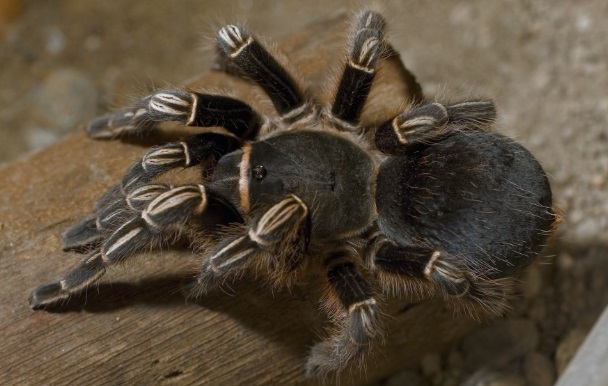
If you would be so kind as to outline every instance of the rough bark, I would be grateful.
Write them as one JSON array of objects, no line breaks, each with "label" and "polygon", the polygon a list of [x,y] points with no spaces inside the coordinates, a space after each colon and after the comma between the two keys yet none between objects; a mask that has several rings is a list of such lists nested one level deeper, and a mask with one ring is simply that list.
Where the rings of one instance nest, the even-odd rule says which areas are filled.
[{"label": "rough bark", "polygon": [[[303,367],[310,346],[322,336],[327,324],[318,308],[318,293],[313,282],[275,293],[253,281],[234,283],[231,292],[206,296],[198,302],[187,302],[179,292],[180,283],[191,275],[197,260],[186,247],[147,253],[124,266],[110,270],[100,282],[81,296],[72,299],[60,312],[31,311],[27,299],[31,288],[62,275],[79,260],[77,254],[61,252],[59,235],[67,227],[88,213],[97,197],[123,173],[128,165],[141,155],[146,147],[166,140],[177,133],[166,132],[149,138],[107,142],[91,140],[80,130],[44,150],[0,168],[0,280],[3,289],[0,295],[0,380],[2,384],[210,384],[217,385],[308,384],[312,381],[304,378]],[[392,299],[390,331],[379,353],[368,361],[366,376],[356,369],[344,373],[342,384],[367,384],[417,361],[425,353],[439,349],[471,327],[475,322],[465,317],[457,317],[437,299],[408,299]],[[279,47],[309,83],[311,89],[328,98],[327,75],[333,64],[340,63],[348,25],[343,18],[313,25],[282,40]],[[364,116],[366,123],[381,121],[397,111],[408,101],[420,97],[420,91],[411,76],[394,57],[383,63]],[[223,89],[244,100],[251,101],[256,109],[269,112],[269,102],[246,82],[216,71],[188,83],[193,88]]]}]

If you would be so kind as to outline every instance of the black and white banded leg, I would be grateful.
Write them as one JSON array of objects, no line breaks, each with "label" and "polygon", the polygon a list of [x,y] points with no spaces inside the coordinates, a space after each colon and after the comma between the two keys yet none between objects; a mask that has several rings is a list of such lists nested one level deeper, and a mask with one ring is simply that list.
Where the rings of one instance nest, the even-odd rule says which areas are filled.
[{"label": "black and white banded leg", "polygon": [[488,272],[481,267],[467,266],[465,257],[453,255],[443,250],[412,246],[400,246],[384,239],[371,257],[372,268],[380,274],[386,274],[421,279],[431,283],[439,289],[446,298],[453,300],[468,301],[491,312],[497,313],[503,311],[506,306],[506,290],[500,281],[487,280]]},{"label": "black and white banded leg", "polygon": [[347,130],[356,130],[362,110],[371,88],[372,82],[376,72],[376,64],[383,55],[386,49],[386,44],[384,40],[386,23],[383,17],[377,13],[369,11],[365,11],[358,16],[355,27],[354,37],[347,61],[339,83],[331,110],[331,119],[340,127]]},{"label": "black and white banded leg", "polygon": [[374,268],[383,272],[392,274],[408,276],[426,280],[437,284],[446,294],[454,296],[463,296],[468,290],[470,285],[468,280],[465,275],[463,263],[458,263],[451,255],[444,252],[423,247],[410,246],[406,247],[396,245],[388,241],[384,241],[372,257],[372,263]]},{"label": "black and white banded leg", "polygon": [[410,151],[413,146],[428,144],[443,138],[456,128],[462,130],[475,130],[492,124],[496,116],[494,104],[487,100],[476,100],[446,105],[435,102],[419,105],[397,116],[381,125],[377,130],[375,136],[375,142],[378,149],[389,154],[402,154]]},{"label": "black and white banded leg", "polygon": [[190,167],[204,163],[214,164],[221,156],[240,147],[242,143],[238,137],[224,133],[205,132],[188,137],[182,141],[168,144],[148,150],[143,157],[131,166],[120,182],[108,189],[100,198],[94,206],[95,215],[88,217],[66,230],[62,235],[63,250],[81,250],[102,240],[104,231],[115,229],[116,224],[121,224],[130,214],[140,197],[154,193],[154,185],[149,185],[150,181],[157,176],[172,169]]},{"label": "black and white banded leg", "polygon": [[310,220],[308,208],[296,195],[289,195],[266,211],[258,218],[254,220],[251,226],[244,234],[233,237],[221,242],[213,252],[203,262],[196,279],[191,282],[186,290],[189,296],[196,298],[219,284],[229,275],[239,272],[242,268],[250,267],[255,261],[266,257],[267,261],[256,261],[263,267],[263,271],[272,279],[282,281],[299,267],[307,248],[310,235]]},{"label": "black and white banded leg", "polygon": [[308,375],[322,375],[332,371],[342,370],[348,363],[359,363],[373,347],[373,342],[381,336],[381,310],[371,285],[358,268],[354,262],[359,258],[354,252],[344,249],[331,254],[326,260],[328,288],[325,298],[330,315],[342,327],[325,341],[316,344],[313,348],[306,367]]},{"label": "black and white banded leg", "polygon": [[102,240],[102,230],[121,222],[129,212],[128,203],[125,199],[131,191],[149,182],[155,177],[171,169],[191,167],[203,163],[213,164],[222,156],[242,146],[242,140],[256,135],[261,126],[261,118],[246,104],[230,97],[173,90],[162,90],[142,99],[128,114],[123,111],[96,119],[91,122],[88,129],[91,136],[99,138],[109,138],[119,134],[123,123],[127,122],[126,130],[151,127],[160,122],[167,121],[178,121],[191,126],[206,127],[222,126],[222,131],[209,131],[191,136],[181,141],[150,149],[142,158],[133,164],[123,177],[121,182],[108,189],[96,203],[94,216],[89,216],[62,233],[63,250],[84,250]]},{"label": "black and white banded leg", "polygon": [[299,121],[304,121],[310,118],[314,112],[312,104],[308,103],[302,88],[285,68],[252,36],[242,27],[234,25],[226,25],[218,33],[217,38],[218,48],[229,64],[239,69],[241,74],[258,84],[269,97],[284,123],[289,124]]},{"label": "black and white banded leg", "polygon": [[177,90],[160,90],[143,98],[132,107],[117,111],[94,119],[88,124],[87,131],[90,137],[101,139],[114,138],[122,134],[148,131],[161,122],[174,121],[190,126],[199,127],[222,127],[237,137],[244,138],[253,137],[263,123],[261,118],[250,106],[243,102],[227,96]]},{"label": "black and white banded leg", "polygon": [[143,193],[138,197],[129,197],[137,201],[137,205],[144,208],[138,214],[118,227],[103,243],[99,249],[87,256],[61,280],[42,285],[34,290],[30,298],[30,305],[35,309],[54,304],[67,299],[71,295],[81,291],[101,277],[108,266],[117,264],[148,247],[156,244],[168,236],[176,234],[184,228],[191,217],[202,215],[212,197],[208,197],[204,185],[186,185],[173,188],[166,186],[156,185],[148,193]]}]

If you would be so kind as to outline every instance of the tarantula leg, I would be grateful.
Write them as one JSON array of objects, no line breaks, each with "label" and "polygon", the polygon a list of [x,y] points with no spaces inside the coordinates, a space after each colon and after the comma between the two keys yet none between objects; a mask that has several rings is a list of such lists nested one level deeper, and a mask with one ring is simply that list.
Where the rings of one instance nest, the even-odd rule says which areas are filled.
[{"label": "tarantula leg", "polygon": [[242,142],[237,138],[223,133],[205,132],[188,137],[180,142],[171,143],[148,150],[141,159],[134,163],[124,176],[121,182],[121,188],[124,192],[128,192],[134,188],[148,182],[153,178],[169,170],[177,168],[188,168],[199,164],[204,161],[214,163],[223,155],[240,147]]},{"label": "tarantula leg", "polygon": [[[137,205],[135,197],[141,198],[144,193],[150,194],[155,185],[147,184],[155,177],[169,170],[181,167],[187,168],[206,162],[215,163],[220,156],[241,147],[241,141],[233,136],[222,133],[206,132],[188,137],[181,142],[170,143],[160,147],[150,149],[141,159],[134,163],[123,177],[121,182],[109,188],[101,197],[95,205],[94,209],[96,216],[95,222],[90,218],[81,221],[65,231],[62,235],[63,250],[78,250],[94,244],[101,239],[101,232],[106,229],[112,229],[116,224],[120,224],[130,215],[133,205]],[[145,192],[138,191],[136,195],[132,193],[144,185]]]},{"label": "tarantula leg", "polygon": [[381,314],[379,305],[371,285],[352,261],[356,258],[348,255],[353,253],[345,250],[333,253],[326,259],[328,287],[326,298],[330,314],[341,326],[335,335],[326,340],[315,345],[312,350],[306,368],[308,376],[321,375],[331,371],[341,370],[348,364],[361,361],[366,353],[372,349],[374,341],[381,336]]},{"label": "tarantula leg", "polygon": [[459,257],[442,250],[436,250],[424,247],[406,246],[399,246],[389,242],[383,242],[372,257],[372,264],[375,269],[379,270],[381,274],[386,273],[394,275],[423,279],[436,285],[446,297],[456,300],[468,300],[491,312],[501,312],[506,306],[506,289],[501,281],[487,279],[488,272],[482,272],[481,268],[466,265],[464,257]]},{"label": "tarantula leg", "polygon": [[381,125],[377,130],[375,136],[375,142],[378,149],[386,153],[393,154],[399,154],[409,150],[411,146],[423,143],[429,143],[434,140],[440,139],[448,133],[447,123],[448,121],[448,112],[445,106],[439,103],[428,103],[416,107],[401,114]]},{"label": "tarantula leg", "polygon": [[184,185],[167,190],[153,199],[137,217],[125,223],[109,236],[102,246],[102,257],[106,264],[114,264],[137,252],[151,243],[153,239],[164,233],[174,233],[179,231],[193,214],[202,214],[207,205],[208,199],[204,185]]},{"label": "tarantula leg", "polygon": [[414,277],[428,280],[438,285],[446,294],[454,296],[461,296],[467,293],[470,285],[468,280],[463,270],[463,265],[454,263],[452,257],[444,252],[423,247],[414,247],[416,246],[403,247],[395,245],[389,242],[385,242],[380,247],[373,258],[373,263],[374,267],[388,273]]},{"label": "tarantula leg", "polygon": [[263,46],[242,27],[234,25],[227,25],[220,30],[217,36],[218,47],[225,56],[228,63],[237,67],[244,75],[258,84],[264,90],[283,119],[292,122],[305,118],[311,112],[310,107],[306,102],[303,90],[288,72]]},{"label": "tarantula leg", "polygon": [[431,143],[441,139],[450,134],[454,129],[465,130],[473,130],[486,127],[494,121],[496,114],[493,102],[488,100],[473,100],[447,105],[443,105],[436,102],[423,104],[405,112],[386,122],[377,129],[375,136],[375,142],[378,149],[389,154],[404,154],[413,146]]},{"label": "tarantula leg", "polygon": [[205,292],[227,275],[249,265],[252,260],[260,259],[260,255],[272,256],[268,269],[270,275],[276,274],[278,278],[296,269],[306,251],[310,235],[310,221],[308,208],[296,195],[289,195],[266,211],[256,220],[246,233],[229,239],[220,244],[210,257],[204,261],[196,280],[189,284],[187,290],[190,296],[197,297],[200,293]]},{"label": "tarantula leg", "polygon": [[98,279],[105,273],[105,264],[102,259],[101,253],[98,250],[82,259],[77,266],[70,271],[63,279],[45,284],[35,288],[30,296],[29,301],[32,308],[36,310],[48,305],[55,304],[66,300],[73,294],[81,291]]},{"label": "tarantula leg", "polygon": [[144,209],[144,206],[154,198],[168,189],[166,185],[162,184],[147,184],[134,189],[125,196],[120,183],[116,184],[105,192],[95,205],[94,209],[95,214],[88,217],[63,232],[61,236],[62,240],[62,247],[64,251],[79,251],[95,245],[102,241],[103,237],[103,232],[114,229],[119,225],[123,223],[132,215],[133,211],[140,211]]},{"label": "tarantula leg", "polygon": [[98,139],[111,139],[125,133],[139,132],[149,130],[154,126],[154,122],[142,118],[147,111],[146,106],[149,100],[149,96],[139,101],[131,107],[126,108],[107,114],[93,118],[88,124],[86,129],[89,136]]},{"label": "tarantula leg", "polygon": [[331,112],[333,120],[340,126],[349,129],[355,128],[358,123],[365,102],[369,94],[376,69],[376,65],[385,50],[385,44],[384,39],[386,23],[384,19],[380,14],[366,10],[358,16],[352,46],[336,92]]},{"label": "tarantula leg", "polygon": [[[40,308],[67,299],[70,295],[81,291],[104,275],[107,266],[114,265],[121,262],[145,248],[163,239],[168,234],[174,234],[180,231],[192,216],[202,214],[206,208],[209,200],[203,185],[185,185],[170,189],[167,185],[162,192],[157,188],[154,193],[142,194],[150,200],[139,215],[126,222],[119,227],[107,238],[96,252],[84,259],[61,280],[42,285],[34,290],[30,298],[30,302],[33,308]],[[146,199],[142,197],[139,204]]]},{"label": "tarantula leg", "polygon": [[[128,220],[131,215],[134,208],[130,203],[129,197],[136,195],[141,195],[139,189],[135,188],[133,192],[126,196],[120,183],[114,185],[106,191],[96,203],[94,207],[94,214],[82,220],[65,231],[61,235],[63,251],[83,251],[97,245],[103,240],[104,232],[111,231],[121,224]],[[159,187],[163,192],[168,188],[164,185],[148,184],[141,188],[149,192],[153,187]]]},{"label": "tarantula leg", "polygon": [[178,90],[160,90],[143,98],[132,107],[93,119],[86,128],[90,137],[101,139],[113,138],[124,133],[143,132],[151,129],[161,122],[174,121],[182,123],[188,126],[205,127],[221,126],[237,137],[244,138],[254,135],[261,126],[262,121],[258,114],[248,105],[241,101],[225,96]]},{"label": "tarantula leg", "polygon": [[63,251],[85,251],[90,248],[99,244],[103,239],[103,230],[108,229],[114,224],[119,224],[125,219],[128,212],[124,201],[124,197],[120,182],[106,190],[94,205],[94,214],[87,217],[65,230],[61,235],[62,247]]}]

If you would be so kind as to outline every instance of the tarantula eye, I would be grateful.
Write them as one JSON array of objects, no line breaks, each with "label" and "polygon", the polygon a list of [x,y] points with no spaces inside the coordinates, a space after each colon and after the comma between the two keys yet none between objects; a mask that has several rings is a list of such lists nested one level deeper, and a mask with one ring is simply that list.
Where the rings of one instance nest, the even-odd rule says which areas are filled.
[{"label": "tarantula eye", "polygon": [[252,173],[253,177],[257,180],[263,180],[266,176],[267,172],[265,167],[262,165],[258,165],[252,168]]}]

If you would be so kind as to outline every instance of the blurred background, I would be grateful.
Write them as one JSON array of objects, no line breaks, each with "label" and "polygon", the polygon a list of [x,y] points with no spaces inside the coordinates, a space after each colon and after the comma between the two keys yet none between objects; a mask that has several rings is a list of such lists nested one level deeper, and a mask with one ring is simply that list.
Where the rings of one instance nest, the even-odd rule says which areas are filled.
[{"label": "blurred background", "polygon": [[[385,382],[406,382],[423,385],[476,384],[517,384],[551,385],[576,350],[608,300],[608,124],[608,3],[602,0],[573,1],[455,1],[389,0],[378,3],[389,20],[390,40],[431,99],[485,96],[495,99],[500,115],[498,130],[520,141],[535,154],[550,176],[557,204],[566,218],[544,261],[554,263],[534,265],[521,281],[520,298],[515,303],[510,320],[492,322],[444,353],[422,358],[420,368],[406,369]],[[179,84],[209,68],[213,58],[212,41],[215,30],[225,22],[243,22],[249,30],[271,41],[320,19],[361,9],[362,1],[282,1],[242,0],[236,1],[164,0],[107,2],[87,0],[0,0],[0,166],[49,144],[64,135],[80,129],[91,117],[132,102],[153,88]]]}]

